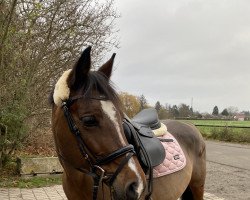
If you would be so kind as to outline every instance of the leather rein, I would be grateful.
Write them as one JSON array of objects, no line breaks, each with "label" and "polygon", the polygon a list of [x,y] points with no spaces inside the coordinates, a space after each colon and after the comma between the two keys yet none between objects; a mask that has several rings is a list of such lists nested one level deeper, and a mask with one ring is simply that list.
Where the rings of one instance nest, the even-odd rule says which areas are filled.
[{"label": "leather rein", "polygon": [[[104,181],[111,189],[113,187],[113,183],[118,175],[129,160],[135,153],[134,146],[131,144],[121,148],[102,158],[98,158],[94,155],[90,151],[82,138],[81,133],[76,124],[73,118],[69,109],[75,100],[86,97],[82,95],[80,96],[76,96],[71,98],[67,100],[62,102],[62,108],[70,130],[75,137],[80,151],[84,159],[89,163],[90,169],[88,170],[84,168],[79,168],[75,167],[69,162],[58,152],[57,152],[61,161],[65,162],[70,165],[77,170],[83,173],[92,177],[94,181],[92,196],[92,199],[95,200],[97,199],[98,192],[100,184]],[[119,157],[123,156],[124,154],[125,156],[116,170],[113,174],[107,174],[105,170],[100,166],[107,164],[111,162]],[[98,97],[90,97],[90,99],[97,100],[107,100],[103,95]]]}]

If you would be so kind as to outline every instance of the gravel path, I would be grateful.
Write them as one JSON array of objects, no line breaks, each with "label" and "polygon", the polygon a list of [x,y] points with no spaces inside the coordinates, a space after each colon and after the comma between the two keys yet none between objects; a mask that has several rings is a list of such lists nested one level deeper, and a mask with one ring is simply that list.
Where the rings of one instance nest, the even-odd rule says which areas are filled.
[{"label": "gravel path", "polygon": [[205,190],[209,193],[215,194],[216,196],[224,198],[226,200],[250,200],[250,171],[238,168],[220,164],[211,162],[207,162],[207,176]]}]

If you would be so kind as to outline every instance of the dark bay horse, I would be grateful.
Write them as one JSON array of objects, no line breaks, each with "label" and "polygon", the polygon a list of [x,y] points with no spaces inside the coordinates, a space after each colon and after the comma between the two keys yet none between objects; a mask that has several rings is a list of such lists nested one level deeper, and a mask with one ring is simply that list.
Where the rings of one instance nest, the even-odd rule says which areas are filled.
[{"label": "dark bay horse", "polygon": [[[73,200],[104,199],[128,200],[145,199],[146,197],[147,179],[135,153],[133,145],[127,143],[122,124],[124,116],[122,111],[120,102],[117,94],[110,83],[110,80],[115,54],[103,65],[96,71],[91,71],[91,57],[90,59],[91,46],[84,50],[84,51],[79,59],[71,70],[65,71],[59,79],[51,96],[52,110],[52,129],[56,146],[56,150],[60,161],[64,169],[63,180],[63,188],[68,199]],[[154,179],[153,184],[154,189],[151,198],[157,200],[175,200],[179,198],[186,200],[203,200],[206,169],[205,154],[205,144],[199,132],[194,126],[176,121],[165,121],[169,132],[175,136],[181,146],[186,157],[186,166],[181,170],[170,175]]]}]

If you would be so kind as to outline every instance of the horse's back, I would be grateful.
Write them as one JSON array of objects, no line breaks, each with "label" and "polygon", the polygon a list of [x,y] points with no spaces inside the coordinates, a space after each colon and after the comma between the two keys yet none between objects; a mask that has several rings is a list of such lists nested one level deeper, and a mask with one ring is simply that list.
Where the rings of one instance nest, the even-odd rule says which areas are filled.
[{"label": "horse's back", "polygon": [[196,156],[200,157],[200,156],[203,152],[205,149],[205,143],[198,129],[192,124],[187,123],[174,120],[166,120],[162,122],[167,126],[168,133],[169,131],[177,140],[182,147],[183,148],[189,152],[192,153],[190,152],[195,153],[192,155]]}]

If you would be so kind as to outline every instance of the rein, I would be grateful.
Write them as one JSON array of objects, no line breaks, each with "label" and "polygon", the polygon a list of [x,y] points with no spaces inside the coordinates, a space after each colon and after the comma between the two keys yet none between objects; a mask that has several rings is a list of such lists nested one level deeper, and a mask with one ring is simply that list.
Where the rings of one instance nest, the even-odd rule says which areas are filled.
[{"label": "rein", "polygon": [[[102,158],[96,158],[96,156],[91,153],[84,141],[81,135],[81,133],[76,124],[73,118],[69,109],[75,100],[85,97],[86,96],[82,95],[73,97],[62,103],[62,108],[70,130],[75,137],[80,151],[84,159],[88,162],[90,166],[90,170],[82,168],[77,168],[70,164],[62,155],[58,153],[59,157],[64,161],[70,165],[77,170],[87,175],[92,176],[94,182],[92,195],[92,199],[95,200],[97,199],[98,192],[100,184],[104,181],[110,187],[112,187],[113,183],[118,175],[122,170],[131,157],[135,154],[134,148],[131,144],[121,148]],[[119,157],[123,156],[124,154],[125,156],[116,170],[113,174],[107,174],[101,166],[107,164],[111,162]],[[107,100],[106,96],[101,96],[97,97],[91,97],[91,99],[96,100]]]}]

